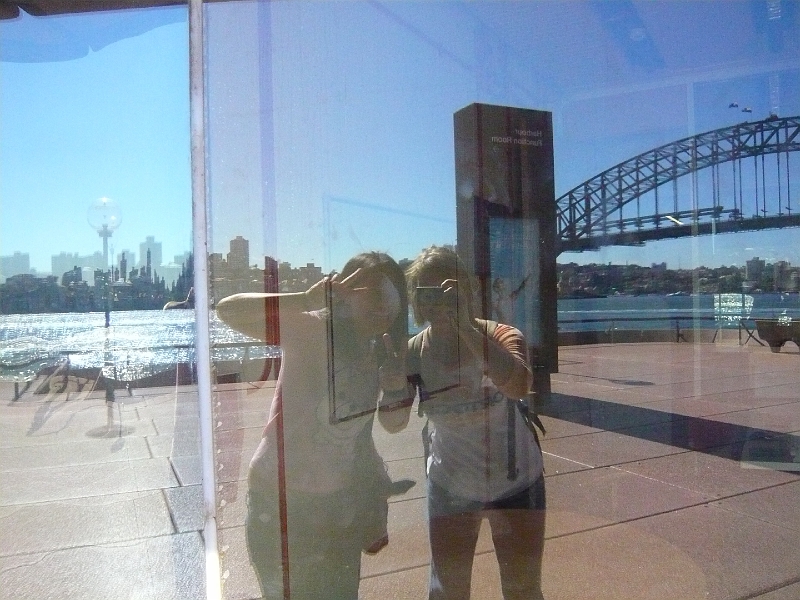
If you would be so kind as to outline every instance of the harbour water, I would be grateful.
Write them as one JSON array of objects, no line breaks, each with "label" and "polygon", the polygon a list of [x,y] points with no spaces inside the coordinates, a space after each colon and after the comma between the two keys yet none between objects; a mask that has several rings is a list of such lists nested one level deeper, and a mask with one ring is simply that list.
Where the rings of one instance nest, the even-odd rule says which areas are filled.
[{"label": "harbour water", "polygon": [[[125,381],[134,381],[174,367],[175,363],[193,363],[195,359],[195,316],[193,310],[179,310],[155,311],[120,311],[110,313],[110,327],[105,327],[105,313],[65,313],[22,315],[0,315],[0,380],[27,381],[42,369],[67,359],[72,370],[103,368],[105,376]],[[228,328],[212,314],[211,330],[212,342],[216,347],[212,356],[216,360],[236,360],[244,355],[244,347],[253,359],[278,355],[278,349],[257,344],[249,345],[252,340]]]},{"label": "harbour water", "polygon": [[[110,327],[105,328],[105,313],[67,313],[24,315],[0,315],[0,381],[28,381],[43,369],[68,359],[72,369],[103,368],[106,376],[125,381],[132,381],[161,372],[179,363],[194,363],[194,310],[171,310],[167,311],[123,311],[111,313]],[[558,306],[559,331],[578,331],[620,329],[669,329],[676,319],[694,320],[695,326],[704,328],[737,327],[740,319],[767,318],[800,319],[800,296],[796,293],[655,296],[615,296],[603,298],[561,299]],[[213,360],[240,360],[245,357],[262,358],[279,356],[279,348],[260,345],[227,327],[212,314],[211,331]]]}]

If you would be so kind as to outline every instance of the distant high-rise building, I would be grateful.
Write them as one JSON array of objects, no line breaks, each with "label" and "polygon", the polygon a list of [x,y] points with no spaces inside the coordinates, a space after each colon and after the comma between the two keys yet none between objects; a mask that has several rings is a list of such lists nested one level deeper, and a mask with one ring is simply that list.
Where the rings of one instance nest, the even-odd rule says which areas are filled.
[{"label": "distant high-rise building", "polygon": [[136,253],[128,249],[124,249],[117,253],[116,260],[116,264],[119,264],[121,261],[124,254],[128,267],[133,267],[137,265],[136,257]]},{"label": "distant high-rise building", "polygon": [[787,288],[788,291],[796,292],[800,290],[800,269],[795,268],[789,275],[789,282]]},{"label": "distant high-rise building", "polygon": [[209,268],[214,276],[219,276],[219,272],[223,270],[226,265],[223,257],[221,253],[210,253],[208,259]]},{"label": "distant high-rise building", "polygon": [[264,292],[280,292],[279,265],[278,261],[269,256],[265,256],[264,261],[265,261],[264,276]]},{"label": "distant high-rise building", "polygon": [[323,277],[322,269],[312,263],[307,263],[305,267],[299,267],[298,269],[301,281],[302,281],[308,285],[311,285],[321,280]]},{"label": "distant high-rise building", "polygon": [[245,270],[249,268],[249,241],[241,236],[237,236],[236,238],[230,241],[230,250],[227,256],[228,268],[235,270]]},{"label": "distant high-rise building", "polygon": [[192,253],[188,251],[181,254],[174,256],[173,264],[177,265],[182,265],[191,259]]},{"label": "distant high-rise building", "polygon": [[753,259],[746,261],[746,271],[745,278],[749,281],[757,281],[760,279],[765,267],[765,261],[760,259],[758,257],[754,257]]},{"label": "distant high-rise building", "polygon": [[288,280],[292,275],[292,265],[288,262],[284,261],[279,263],[278,268],[278,275],[280,280]]},{"label": "distant high-rise building", "polygon": [[177,281],[186,263],[191,260],[192,253],[188,251],[178,255],[175,255],[173,261],[167,264],[162,264],[157,270],[157,274],[165,279],[165,285],[169,288]]},{"label": "distant high-rise building", "polygon": [[147,236],[146,241],[140,244],[139,263],[139,267],[145,267],[149,250],[151,262],[151,268],[158,269],[162,264],[162,242],[156,242],[153,236]]},{"label": "distant high-rise building", "polygon": [[789,289],[790,285],[790,269],[791,265],[786,261],[776,261],[773,265],[773,272],[774,290],[779,291]]},{"label": "distant high-rise building", "polygon": [[95,269],[105,269],[104,262],[103,253],[99,251],[91,255],[87,255],[81,256],[76,253],[72,253],[62,252],[58,255],[51,256],[51,271],[53,275],[59,278],[66,272],[72,270],[76,267]]},{"label": "distant high-rise building", "polygon": [[12,277],[19,274],[26,274],[30,273],[30,257],[28,253],[15,252],[13,255],[0,257],[0,275],[3,279]]},{"label": "distant high-rise building", "polygon": [[59,277],[64,273],[71,270],[76,266],[80,266],[80,257],[78,253],[72,253],[62,252],[58,255],[51,256],[51,273],[52,273]]}]

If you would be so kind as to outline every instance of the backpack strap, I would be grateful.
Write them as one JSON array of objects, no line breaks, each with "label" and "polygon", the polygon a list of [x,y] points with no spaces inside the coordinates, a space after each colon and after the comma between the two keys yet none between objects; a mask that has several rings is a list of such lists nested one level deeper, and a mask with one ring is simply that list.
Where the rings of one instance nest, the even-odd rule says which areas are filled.
[{"label": "backpack strap", "polygon": [[424,400],[422,396],[424,392],[424,386],[422,385],[421,370],[421,354],[423,342],[424,331],[412,337],[409,341],[409,346],[406,358],[407,380],[413,386],[415,393],[420,395],[420,401],[418,404],[418,415],[423,417],[423,412],[422,407]]},{"label": "backpack strap", "polygon": [[533,434],[536,440],[537,445],[541,447],[538,435],[537,430],[541,431],[541,435],[546,435],[546,430],[541,420],[538,415],[530,410],[529,403],[524,399],[519,399],[514,402],[522,416],[527,427]]},{"label": "backpack strap", "polygon": [[[541,448],[538,435],[537,430],[541,431],[541,435],[545,435],[546,431],[538,415],[530,409],[530,402],[526,399],[519,399],[512,402],[516,405],[526,425],[536,438],[536,442]],[[483,326],[485,333],[488,338],[492,338],[499,324],[495,321],[476,319]],[[532,397],[531,393],[528,398]]]},{"label": "backpack strap", "polygon": [[[416,392],[420,396],[420,400],[418,404],[418,416],[424,416],[423,406],[424,400],[422,396],[426,393],[422,384],[421,371],[421,354],[423,342],[424,331],[411,338],[406,359],[407,373],[407,380],[413,387]],[[429,426],[427,418],[422,430],[423,454],[423,468],[427,479],[427,462],[430,455]]]}]

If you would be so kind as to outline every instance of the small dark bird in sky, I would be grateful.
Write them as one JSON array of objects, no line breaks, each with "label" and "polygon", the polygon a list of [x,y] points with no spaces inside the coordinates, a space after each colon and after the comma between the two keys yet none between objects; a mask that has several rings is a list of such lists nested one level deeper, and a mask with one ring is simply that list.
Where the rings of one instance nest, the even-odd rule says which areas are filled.
[{"label": "small dark bird in sky", "polygon": [[744,107],[746,108],[742,108],[742,112],[747,113],[752,113],[752,109],[749,107]]},{"label": "small dark bird in sky", "polygon": [[737,108],[739,106],[737,102],[732,102],[729,104],[729,108]]}]

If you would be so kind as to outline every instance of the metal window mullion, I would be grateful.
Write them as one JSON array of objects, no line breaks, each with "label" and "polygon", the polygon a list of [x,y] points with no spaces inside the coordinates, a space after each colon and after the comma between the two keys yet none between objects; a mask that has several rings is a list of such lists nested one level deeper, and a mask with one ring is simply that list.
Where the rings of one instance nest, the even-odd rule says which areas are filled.
[{"label": "metal window mullion", "polygon": [[755,208],[756,216],[758,216],[760,212],[759,200],[758,183],[758,161],[757,154],[753,153],[754,164],[754,180],[755,202]]},{"label": "metal window mullion", "polygon": [[677,163],[677,155],[673,155],[672,162],[672,172],[673,194],[673,213],[677,214],[679,210],[678,200]]},{"label": "metal window mullion", "polygon": [[211,380],[209,279],[208,272],[208,234],[205,135],[205,61],[203,0],[189,0],[189,62],[192,199],[192,213],[195,303],[195,344],[201,453],[204,520],[203,534],[205,562],[206,596],[207,600],[217,600],[221,598],[220,564],[217,543],[216,502],[216,483],[213,447],[213,422]]},{"label": "metal window mullion", "polygon": [[760,151],[761,159],[761,174],[762,196],[762,213],[765,218],[767,216],[766,199],[766,192],[765,151],[767,143],[763,127],[760,131],[761,137]]},{"label": "metal window mullion", "polygon": [[788,122],[786,125],[785,139],[786,146],[786,169],[787,191],[787,212],[791,217],[791,204],[790,181],[789,143]]}]

